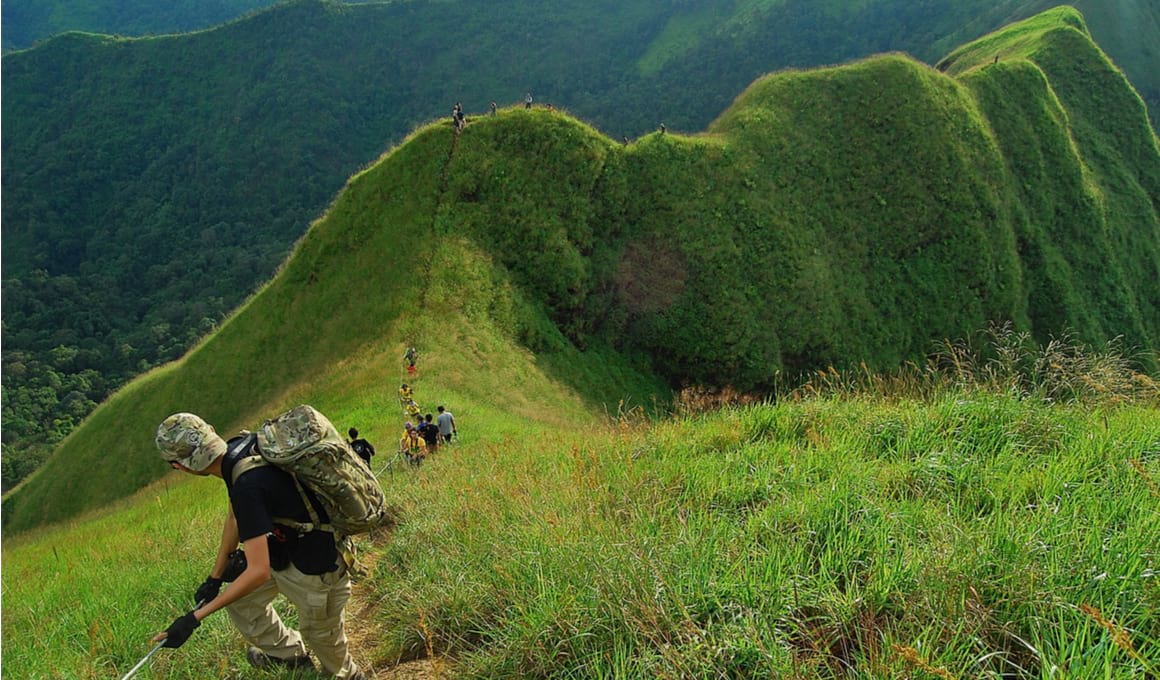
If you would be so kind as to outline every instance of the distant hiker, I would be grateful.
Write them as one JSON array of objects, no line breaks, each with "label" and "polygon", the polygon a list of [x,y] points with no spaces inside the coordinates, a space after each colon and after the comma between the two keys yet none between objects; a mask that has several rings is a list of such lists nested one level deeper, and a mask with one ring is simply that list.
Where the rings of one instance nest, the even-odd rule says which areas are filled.
[{"label": "distant hiker", "polygon": [[622,141],[623,145],[627,146],[629,143],[629,138],[626,136],[622,136]]},{"label": "distant hiker", "polygon": [[[415,428],[418,432],[421,438],[426,442],[426,437],[425,435],[427,427],[427,423],[421,414],[417,419],[417,423],[415,424]],[[428,445],[428,451],[430,448]]]},{"label": "distant hiker", "polygon": [[525,103],[525,109],[532,109],[533,98],[530,92],[526,94]]},{"label": "distant hiker", "polygon": [[453,435],[457,436],[457,430],[453,416],[451,412],[445,410],[444,406],[441,405],[436,408],[439,414],[436,420],[439,432],[444,441],[450,443]]},{"label": "distant hiker", "polygon": [[432,414],[428,413],[425,418],[421,433],[426,443],[427,451],[434,453],[440,442],[440,433],[437,425],[434,421]]},{"label": "distant hiker", "polygon": [[659,131],[661,135],[664,135],[666,131],[666,127],[662,122],[659,127]]},{"label": "distant hiker", "polygon": [[426,445],[418,431],[411,422],[407,422],[399,444],[399,449],[409,463],[416,466],[420,465],[426,455]]},{"label": "distant hiker", "polygon": [[497,103],[493,100],[490,105],[490,115],[494,117],[497,113]]},{"label": "distant hiker", "polygon": [[353,427],[348,430],[349,439],[348,443],[358,456],[365,461],[369,466],[371,462],[371,457],[376,454],[374,447],[364,438],[359,438],[359,433],[357,429]]},{"label": "distant hiker", "polygon": [[[264,465],[245,470],[234,480],[235,464],[254,453],[255,436],[238,436],[225,441],[199,416],[180,412],[163,420],[154,437],[161,456],[173,469],[199,476],[214,476],[224,480],[231,506],[223,527],[217,557],[210,574],[193,596],[199,605],[152,639],[174,649],[183,645],[206,617],[223,607],[242,636],[252,644],[246,653],[249,664],[260,669],[315,669],[309,653],[313,652],[328,675],[350,680],[366,680],[349,653],[344,627],[344,610],[351,593],[351,582],[333,532],[317,528],[300,534],[298,528],[284,525],[282,517],[308,527],[312,520],[293,476],[275,465]],[[244,547],[246,569],[221,593],[222,578],[239,541]],[[280,592],[297,608],[299,630],[288,629],[271,603]]]},{"label": "distant hiker", "polygon": [[456,130],[462,130],[465,125],[465,115],[461,104],[457,102],[453,110],[453,117],[455,124]]},{"label": "distant hiker", "polygon": [[409,400],[405,407],[406,416],[418,419],[421,413],[421,409],[417,403],[413,400]]},{"label": "distant hiker", "polygon": [[408,374],[413,375],[417,372],[417,362],[419,355],[418,349],[410,345],[405,351],[404,358],[407,364],[407,370]]},{"label": "distant hiker", "polygon": [[413,402],[413,390],[407,383],[403,383],[398,391],[398,398],[404,414],[407,414],[407,405]]}]

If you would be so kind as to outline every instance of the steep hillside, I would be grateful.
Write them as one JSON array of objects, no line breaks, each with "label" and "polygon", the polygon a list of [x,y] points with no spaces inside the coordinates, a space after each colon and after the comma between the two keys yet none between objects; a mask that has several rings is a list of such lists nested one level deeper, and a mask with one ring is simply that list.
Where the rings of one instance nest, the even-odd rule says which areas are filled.
[{"label": "steep hillside", "polygon": [[[699,138],[657,133],[623,146],[559,111],[511,109],[473,121],[457,135],[448,123],[427,126],[350,183],[323,220],[313,226],[275,280],[181,363],[149,374],[115,396],[68,439],[44,469],[4,500],[4,526],[23,529],[119,497],[160,474],[148,438],[158,419],[178,408],[199,411],[228,429],[243,425],[280,402],[286,390],[386,337],[401,346],[415,314],[498,326],[505,337],[534,351],[544,368],[598,403],[615,404],[619,393],[660,391],[647,377],[653,370],[668,380],[769,389],[786,373],[835,365],[882,369],[922,357],[937,340],[967,336],[990,322],[1010,321],[1044,339],[1071,326],[1080,340],[1096,343],[1121,334],[1130,346],[1154,352],[1160,333],[1156,276],[1160,255],[1160,221],[1156,211],[1160,154],[1139,100],[1087,37],[1078,13],[1059,9],[955,54],[944,65],[958,80],[900,55],[879,57],[843,67],[773,75],[755,83]],[[590,368],[598,366],[609,389],[597,396]],[[98,464],[112,450],[128,452],[115,468]],[[1082,88],[1066,82],[1076,70],[1088,72]],[[1019,91],[1012,105],[994,93],[1005,88]],[[1000,49],[1000,64],[971,58]],[[624,357],[649,357],[634,369]]]},{"label": "steep hillside", "polygon": [[[471,113],[518,100],[528,91],[593,123],[614,139],[655,129],[662,120],[673,130],[703,130],[755,78],[781,68],[836,63],[896,49],[932,62],[952,47],[1040,7],[1043,2],[874,0],[855,3],[633,0],[629,2],[563,3],[553,0],[486,3],[427,1],[357,5],[300,0],[216,29],[188,35],[134,41],[73,33],[3,59],[4,397],[6,483],[13,445],[58,441],[104,397],[130,377],[182,354],[270,276],[309,221],[320,213],[348,177],[408,132],[461,100]],[[1160,65],[1153,51],[1156,7],[1128,1],[1076,3],[1093,15],[1093,31],[1142,90]],[[60,19],[70,15],[71,2],[37,4]],[[6,14],[24,5],[4,2],[6,39],[18,26]],[[189,5],[168,2],[161,10],[179,12]],[[1099,31],[1125,23],[1138,31]],[[220,254],[210,267],[205,252]]]}]

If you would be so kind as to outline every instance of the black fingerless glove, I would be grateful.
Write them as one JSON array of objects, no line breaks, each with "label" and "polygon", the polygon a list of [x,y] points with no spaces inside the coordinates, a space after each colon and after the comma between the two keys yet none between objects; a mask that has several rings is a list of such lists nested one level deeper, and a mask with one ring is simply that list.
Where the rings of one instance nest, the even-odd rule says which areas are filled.
[{"label": "black fingerless glove", "polygon": [[195,603],[204,604],[213,600],[220,592],[223,580],[210,576],[198,588],[195,593],[194,598]]},{"label": "black fingerless glove", "polygon": [[184,644],[200,624],[192,611],[175,620],[166,631],[166,637],[161,646],[169,648],[178,648]]}]

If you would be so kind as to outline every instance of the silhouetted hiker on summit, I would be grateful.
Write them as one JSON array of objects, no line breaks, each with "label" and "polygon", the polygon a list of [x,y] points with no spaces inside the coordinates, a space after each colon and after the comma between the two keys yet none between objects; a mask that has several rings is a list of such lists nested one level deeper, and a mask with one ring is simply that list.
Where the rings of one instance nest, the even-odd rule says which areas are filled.
[{"label": "silhouetted hiker on summit", "polygon": [[465,124],[465,115],[461,105],[458,101],[453,108],[453,120],[456,131],[461,131]]}]

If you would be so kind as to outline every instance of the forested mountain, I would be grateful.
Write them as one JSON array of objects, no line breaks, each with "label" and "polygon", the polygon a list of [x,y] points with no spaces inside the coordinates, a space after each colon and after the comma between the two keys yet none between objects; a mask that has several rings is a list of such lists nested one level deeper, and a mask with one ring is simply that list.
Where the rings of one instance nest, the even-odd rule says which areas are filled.
[{"label": "forested mountain", "polygon": [[[937,0],[920,4],[891,0],[857,3],[636,0],[572,3],[544,0],[500,3],[422,2],[356,5],[306,0],[282,5],[218,28],[193,34],[132,40],[71,33],[3,58],[3,409],[6,481],[27,470],[10,451],[61,439],[112,389],[143,370],[179,356],[273,273],[292,245],[351,175],[423,122],[445,115],[457,100],[476,116],[494,101],[505,107],[532,92],[538,103],[565,109],[615,139],[640,136],[664,122],[670,130],[701,131],[754,79],[778,69],[836,63],[883,51],[902,50],[933,64],[952,48],[1034,8],[1039,2]],[[1116,7],[1134,9],[1145,37],[1157,12],[1151,5],[1122,0],[1092,10],[1112,23]],[[424,238],[417,232],[382,257],[402,256]]]},{"label": "forested mountain", "polygon": [[66,31],[79,31],[134,36],[180,33],[202,29],[237,18],[248,12],[273,5],[275,0],[55,0],[5,0],[1,6],[4,50],[27,48],[38,41]]},{"label": "forested mountain", "polygon": [[[1069,327],[1085,342],[1123,334],[1128,344],[1155,352],[1160,334],[1160,148],[1139,99],[1086,33],[1080,15],[1060,8],[954,51],[934,69],[903,55],[885,55],[838,67],[774,74],[757,80],[699,136],[654,132],[625,145],[558,110],[517,106],[470,120],[460,133],[445,121],[425,126],[350,182],[322,219],[313,225],[277,277],[182,362],[152,372],[117,393],[61,446],[45,468],[4,500],[4,526],[27,527],[118,498],[163,473],[150,440],[155,424],[174,408],[197,411],[228,429],[318,380],[351,380],[350,357],[391,352],[418,335],[434,356],[464,328],[492,327],[548,364],[553,355],[593,364],[584,348],[595,348],[599,362],[622,369],[626,357],[643,357],[635,368],[668,380],[761,390],[796,370],[828,367],[886,369],[924,357],[936,341],[967,336],[991,322],[1008,322],[1041,338]],[[191,266],[214,263],[212,255],[188,253]],[[100,464],[115,449],[118,465]],[[585,393],[579,371],[570,379]]]}]

